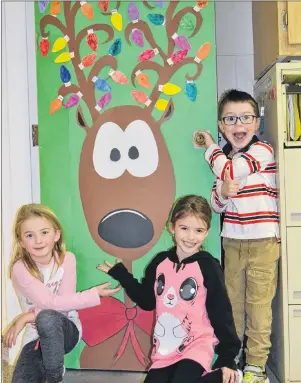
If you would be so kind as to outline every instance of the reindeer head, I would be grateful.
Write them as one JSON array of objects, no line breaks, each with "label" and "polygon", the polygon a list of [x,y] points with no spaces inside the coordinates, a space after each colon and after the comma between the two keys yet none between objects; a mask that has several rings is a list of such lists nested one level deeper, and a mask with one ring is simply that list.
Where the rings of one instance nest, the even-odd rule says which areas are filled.
[{"label": "reindeer head", "polygon": [[[107,55],[97,60],[86,78],[79,66],[80,62],[79,45],[89,29],[105,31],[108,36],[106,42],[114,38],[114,30],[107,24],[94,24],[82,30],[75,37],[74,20],[80,5],[78,1],[71,7],[71,2],[64,2],[66,27],[57,20],[51,19],[51,23],[61,29],[69,38],[68,45],[70,52],[75,52],[72,61],[79,86],[72,85],[67,88],[63,86],[58,91],[60,96],[80,91],[92,117],[92,126],[88,127],[81,106],[77,110],[77,122],[86,132],[80,159],[79,174],[79,188],[84,214],[92,237],[99,247],[109,254],[128,260],[132,260],[143,256],[157,241],[162,232],[175,196],[175,179],[171,160],[160,129],[161,124],[173,116],[174,108],[171,99],[158,122],[152,116],[152,111],[160,95],[159,86],[168,82],[179,68],[192,63],[198,67],[194,76],[185,75],[187,80],[194,80],[201,74],[202,65],[191,57],[173,65],[170,61],[175,46],[174,35],[183,16],[187,13],[192,13],[196,18],[196,26],[191,36],[195,35],[201,27],[202,16],[191,7],[186,7],[174,15],[178,1],[171,1],[166,12],[165,26],[168,42],[167,53],[163,51],[155,40],[147,23],[141,20],[129,23],[125,29],[125,38],[128,44],[132,44],[129,37],[134,29],[142,31],[151,48],[156,50],[162,60],[162,64],[149,61],[141,62],[133,69],[131,77],[132,85],[136,87],[135,72],[150,70],[157,72],[157,81],[149,97],[151,103],[143,107],[128,105],[114,107],[99,113],[95,108],[96,103],[93,83],[92,79],[105,67],[116,70],[117,62],[115,57]],[[47,37],[44,28],[50,21],[46,15],[41,22],[42,37]],[[145,6],[150,7],[148,2],[143,2]],[[117,2],[117,10],[120,2]]]}]

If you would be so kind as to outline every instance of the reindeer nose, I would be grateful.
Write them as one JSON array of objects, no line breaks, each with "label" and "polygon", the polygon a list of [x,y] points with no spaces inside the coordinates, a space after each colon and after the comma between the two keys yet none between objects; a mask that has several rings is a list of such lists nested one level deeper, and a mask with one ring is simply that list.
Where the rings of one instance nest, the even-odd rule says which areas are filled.
[{"label": "reindeer nose", "polygon": [[111,212],[104,217],[100,222],[98,226],[98,234],[102,239],[115,246],[122,248],[139,248],[151,241],[154,235],[154,229],[151,220],[146,216],[140,212],[129,209],[124,209]]},{"label": "reindeer nose", "polygon": [[174,298],[174,294],[168,294],[167,297],[169,300],[173,300]]}]

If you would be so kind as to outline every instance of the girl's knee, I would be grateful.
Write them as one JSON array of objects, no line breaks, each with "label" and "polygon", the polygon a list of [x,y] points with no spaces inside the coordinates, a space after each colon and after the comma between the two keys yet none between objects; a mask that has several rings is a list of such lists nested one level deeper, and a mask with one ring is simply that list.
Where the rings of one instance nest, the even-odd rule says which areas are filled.
[{"label": "girl's knee", "polygon": [[37,327],[37,329],[39,333],[39,335],[42,330],[49,331],[53,326],[57,324],[60,319],[60,313],[54,310],[46,309],[48,310],[43,310],[38,313],[35,323]]}]

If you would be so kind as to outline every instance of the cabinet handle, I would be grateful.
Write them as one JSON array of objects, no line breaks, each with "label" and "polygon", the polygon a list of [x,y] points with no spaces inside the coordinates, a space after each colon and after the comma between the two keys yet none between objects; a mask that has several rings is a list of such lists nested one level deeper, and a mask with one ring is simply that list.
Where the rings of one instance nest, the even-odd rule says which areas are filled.
[{"label": "cabinet handle", "polygon": [[293,299],[301,299],[301,291],[294,291],[293,294]]},{"label": "cabinet handle", "polygon": [[301,221],[301,212],[296,212],[298,213],[291,213],[291,220],[294,221]]},{"label": "cabinet handle", "polygon": [[293,316],[296,317],[301,317],[301,309],[297,309],[293,310]]},{"label": "cabinet handle", "polygon": [[288,20],[288,16],[286,11],[282,11],[282,28],[285,33],[287,30]]}]

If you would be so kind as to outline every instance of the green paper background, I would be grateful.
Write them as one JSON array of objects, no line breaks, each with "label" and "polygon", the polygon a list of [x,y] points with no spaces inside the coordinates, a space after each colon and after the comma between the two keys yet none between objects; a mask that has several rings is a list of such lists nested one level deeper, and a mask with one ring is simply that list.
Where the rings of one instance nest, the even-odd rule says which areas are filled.
[{"label": "green paper background", "polygon": [[[44,14],[40,13],[37,2],[35,2],[37,49],[38,114],[39,128],[40,173],[41,187],[41,201],[52,208],[57,214],[63,226],[68,250],[74,253],[77,259],[78,290],[87,289],[94,285],[109,281],[110,277],[96,270],[96,266],[105,260],[114,261],[115,259],[100,249],[94,242],[89,232],[83,212],[79,193],[78,176],[81,149],[85,136],[85,131],[78,126],[76,120],[76,108],[66,109],[62,108],[53,115],[48,114],[51,101],[57,97],[57,92],[62,83],[59,76],[61,64],[55,64],[54,60],[62,52],[52,53],[51,48],[57,38],[62,37],[62,33],[50,24],[45,29],[49,32],[50,50],[47,57],[43,57],[38,48],[41,37],[39,26],[41,17],[49,12],[49,5]],[[162,125],[161,129],[173,163],[176,181],[176,198],[186,194],[197,194],[210,198],[213,176],[204,158],[204,150],[195,150],[192,145],[192,131],[199,129],[208,129],[217,139],[216,64],[214,10],[214,3],[210,2],[201,12],[203,21],[200,31],[189,41],[192,47],[189,57],[194,56],[197,50],[203,43],[210,41],[212,45],[209,57],[204,60],[202,73],[195,82],[198,89],[197,101],[192,103],[184,93],[186,73],[195,74],[196,66],[191,64],[181,68],[169,81],[182,87],[183,91],[172,98],[176,109],[171,119]],[[123,17],[123,32],[115,31],[114,39],[110,43],[102,44],[106,37],[105,32],[96,32],[99,38],[98,56],[107,54],[110,46],[116,37],[122,37],[122,51],[117,57],[118,67],[129,79],[133,69],[138,62],[137,57],[145,49],[149,48],[146,41],[144,49],[134,45],[128,46],[124,38],[124,30],[129,21],[127,13],[128,2],[123,1],[118,11]],[[172,245],[171,237],[165,229],[156,245],[145,256],[133,263],[133,271],[136,277],[141,277],[146,265],[154,255]],[[132,84],[122,85],[116,84],[109,79],[113,97],[109,107],[126,104],[137,105],[131,95],[133,88]],[[216,257],[220,258],[219,217],[214,214],[210,233],[204,247]],[[93,23],[103,23],[110,24],[110,18],[102,15],[96,2],[90,2],[93,6],[96,18],[90,22],[79,11],[76,18],[75,28],[77,32]],[[79,357],[84,345],[83,340],[66,358],[66,368],[79,368]],[[164,51],[167,45],[165,29],[161,26],[151,26],[154,37]],[[167,1],[163,10],[159,6],[150,11],[140,2],[136,1],[140,14],[140,19],[147,21],[147,13],[166,13]],[[92,53],[84,38],[79,49],[82,56]],[[186,6],[194,6],[196,2],[184,1],[178,4],[176,12]],[[80,101],[87,123],[92,124],[85,103]],[[71,62],[63,64],[71,71],[71,82],[77,84]],[[157,82],[156,74],[151,71],[146,71],[152,84]],[[100,72],[99,77],[106,77],[110,68],[106,67]],[[190,32],[179,27],[178,34],[188,36]],[[153,116],[158,120],[162,112],[154,109]],[[58,18],[64,25],[63,7]],[[115,6],[115,2],[110,2],[110,12]],[[97,90],[97,100],[104,94]],[[194,22],[194,16],[190,15],[186,17]],[[83,71],[88,75],[90,67]],[[160,62],[160,58],[156,56],[154,60]],[[138,85],[136,89],[146,91]]]}]

